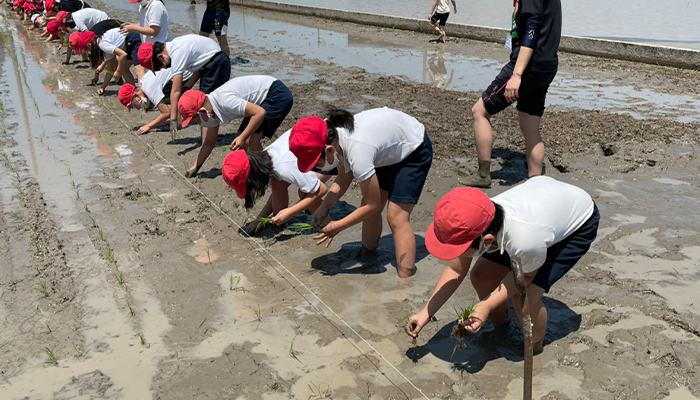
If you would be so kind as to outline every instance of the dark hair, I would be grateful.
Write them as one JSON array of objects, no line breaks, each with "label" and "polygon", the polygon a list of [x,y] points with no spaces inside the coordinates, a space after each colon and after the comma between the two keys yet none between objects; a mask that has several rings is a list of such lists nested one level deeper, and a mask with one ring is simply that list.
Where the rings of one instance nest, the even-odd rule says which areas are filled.
[{"label": "dark hair", "polygon": [[258,198],[264,195],[269,184],[270,176],[274,171],[272,160],[269,154],[265,151],[259,152],[247,152],[247,154],[250,166],[250,172],[246,183],[245,206],[246,210],[252,208]]},{"label": "dark hair", "polygon": [[[338,137],[337,129],[335,128],[342,127],[350,131],[354,130],[354,116],[348,111],[339,109],[333,106],[327,106],[324,112],[326,116],[327,128],[328,135],[327,140],[327,145],[331,145]],[[325,147],[320,157],[325,159]]]},{"label": "dark hair", "polygon": [[90,46],[91,46],[89,61],[90,59],[90,67],[95,70],[104,60],[104,53],[96,43],[97,39],[94,39]]},{"label": "dark hair", "polygon": [[153,63],[154,72],[158,71],[164,67],[165,65],[159,60],[158,55],[162,53],[165,48],[165,44],[160,42],[155,42],[153,45],[152,63]]},{"label": "dark hair", "polygon": [[[504,211],[502,207],[498,204],[494,203],[495,209],[494,218],[486,229],[481,236],[488,234],[493,234],[494,236],[502,229],[504,220]],[[468,249],[474,249],[478,250],[482,242],[479,236],[478,240],[473,240]]]}]

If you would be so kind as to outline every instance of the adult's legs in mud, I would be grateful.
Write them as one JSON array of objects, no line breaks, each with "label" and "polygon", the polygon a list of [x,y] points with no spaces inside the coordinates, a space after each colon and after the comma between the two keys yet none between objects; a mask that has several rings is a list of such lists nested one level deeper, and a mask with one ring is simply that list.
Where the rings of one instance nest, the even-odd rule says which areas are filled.
[{"label": "adult's legs in mud", "polygon": [[528,177],[538,176],[542,174],[542,168],[544,160],[545,149],[540,132],[540,127],[541,117],[531,115],[523,112],[519,112],[519,122],[520,128],[524,136],[526,147],[526,151],[528,170]]},{"label": "adult's legs in mud", "polygon": [[410,223],[410,216],[415,204],[399,203],[395,203],[390,200],[387,209],[387,219],[392,232],[395,248],[395,253],[397,265],[397,270],[399,277],[404,278],[412,276],[415,270],[416,244],[414,232]]},{"label": "adult's legs in mud", "polygon": [[[477,292],[480,300],[482,300],[492,293],[511,270],[504,266],[489,260],[483,258],[479,258],[471,270],[469,275],[472,285]],[[490,312],[489,317],[495,326],[503,325],[509,321],[508,308],[508,302],[506,302]]]},{"label": "adult's legs in mud", "polygon": [[467,186],[488,187],[491,185],[490,167],[491,159],[491,154],[494,140],[492,127],[490,121],[491,115],[486,110],[482,99],[480,98],[472,108],[472,112],[474,120],[474,133],[478,159],[478,173],[474,176],[472,176],[471,181],[467,182]]},{"label": "adult's legs in mud", "polygon": [[[363,221],[362,226],[362,243],[363,249],[372,252],[376,252],[378,246],[378,242],[381,236],[383,223],[382,218],[382,212],[386,204],[388,197],[388,192],[380,188],[381,199],[381,203],[378,211]],[[361,205],[363,206],[366,204],[363,198]]]}]

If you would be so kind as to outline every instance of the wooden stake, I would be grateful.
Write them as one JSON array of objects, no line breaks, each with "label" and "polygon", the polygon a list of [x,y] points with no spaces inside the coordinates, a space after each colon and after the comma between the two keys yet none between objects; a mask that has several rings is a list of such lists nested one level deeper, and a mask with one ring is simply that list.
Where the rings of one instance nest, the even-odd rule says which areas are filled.
[{"label": "wooden stake", "polygon": [[521,326],[524,337],[524,383],[523,400],[532,400],[532,386],[533,364],[533,352],[532,329],[532,325],[528,301],[526,284],[520,261],[513,259],[511,264],[515,282],[519,297],[521,312]]}]

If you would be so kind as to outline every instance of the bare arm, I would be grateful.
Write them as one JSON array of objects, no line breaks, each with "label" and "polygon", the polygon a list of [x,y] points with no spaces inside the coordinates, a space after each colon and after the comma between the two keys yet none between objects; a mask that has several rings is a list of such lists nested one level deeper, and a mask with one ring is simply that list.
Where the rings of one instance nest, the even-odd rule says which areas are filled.
[{"label": "bare arm", "polygon": [[452,4],[454,9],[455,14],[457,13],[457,9],[456,2],[455,0],[452,0]]},{"label": "bare arm", "polygon": [[173,81],[171,93],[170,97],[171,101],[170,114],[170,118],[171,124],[173,123],[177,124],[178,110],[178,102],[182,91],[183,81],[183,74],[178,74],[173,77]]},{"label": "bare arm", "polygon": [[170,114],[170,110],[168,105],[162,103],[158,103],[158,108],[161,114],[155,119],[149,123],[141,127],[137,132],[137,134],[141,134],[145,133],[149,131],[155,127],[165,123],[168,119]]},{"label": "bare arm", "polygon": [[336,178],[324,200],[312,217],[312,224],[319,225],[323,221],[331,208],[335,205],[348,189],[354,178],[351,172],[347,171],[347,173],[343,167],[338,167],[339,174]]},{"label": "bare arm", "polygon": [[321,183],[317,192],[312,195],[306,196],[294,205],[278,212],[271,222],[278,226],[285,223],[298,214],[307,209],[317,201],[325,196],[328,190],[325,184]]},{"label": "bare arm", "polygon": [[231,151],[247,148],[247,142],[252,135],[260,126],[264,120],[267,112],[261,107],[251,102],[247,102],[245,110],[245,116],[250,118],[249,122],[244,131],[234,139],[231,145]]},{"label": "bare arm", "polygon": [[159,34],[161,27],[153,25],[148,27],[142,27],[137,24],[123,24],[120,32],[126,34],[131,33],[129,32],[134,32],[148,36],[154,37]]},{"label": "bare arm", "polygon": [[434,13],[436,7],[438,2],[438,0],[435,0],[432,7],[428,17],[430,19]]}]

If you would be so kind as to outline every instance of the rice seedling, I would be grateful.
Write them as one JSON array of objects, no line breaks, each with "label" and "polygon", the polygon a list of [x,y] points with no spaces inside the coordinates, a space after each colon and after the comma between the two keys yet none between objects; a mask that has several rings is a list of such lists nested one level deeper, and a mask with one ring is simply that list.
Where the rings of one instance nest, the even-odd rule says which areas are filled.
[{"label": "rice seedling", "polygon": [[302,353],[294,349],[293,344],[294,346],[294,341],[296,337],[296,335],[291,342],[290,344],[289,353],[290,356],[298,360],[298,357],[296,357],[302,354]]},{"label": "rice seedling", "polygon": [[20,223],[24,222],[24,220],[23,215],[16,212],[11,212],[7,214],[10,219],[11,219],[15,222]]},{"label": "rice seedling", "polygon": [[45,279],[40,279],[36,280],[38,281],[37,285],[34,290],[36,290],[42,294],[45,298],[49,297],[49,294]]},{"label": "rice seedling", "polygon": [[256,319],[257,322],[261,322],[262,321],[261,310],[258,303],[258,307],[246,306],[254,312]]},{"label": "rice seedling", "polygon": [[169,206],[168,209],[170,216],[171,220],[174,221],[176,220],[176,217],[175,208],[171,206]]},{"label": "rice seedling", "polygon": [[33,239],[32,242],[32,244],[35,248],[37,253],[38,253],[42,250],[40,250],[40,245],[38,240],[37,239]]},{"label": "rice seedling", "polygon": [[90,216],[87,217],[90,219],[92,226],[92,227],[96,227],[98,226],[96,221],[94,217]]},{"label": "rice seedling", "polygon": [[56,366],[58,365],[58,362],[56,357],[52,351],[52,350],[47,347],[44,347],[40,350],[42,350],[42,352],[46,354],[53,365]]},{"label": "rice seedling", "polygon": [[[105,240],[104,237],[104,233],[102,229],[98,227],[98,234],[101,240],[103,241]],[[93,220],[94,222],[94,219]]]},{"label": "rice seedling", "polygon": [[322,382],[315,384],[313,382],[308,384],[308,386],[311,392],[309,399],[322,399],[331,398],[332,393],[332,389],[331,389],[329,384]]},{"label": "rice seedling", "polygon": [[208,246],[205,247],[208,259],[208,263],[211,263],[210,251],[210,247]]},{"label": "rice seedling", "polygon": [[[411,312],[409,307],[406,312],[405,317],[407,321],[407,325],[409,328],[410,333],[413,334],[413,332],[416,327],[416,323],[412,321],[411,320]],[[417,340],[414,336],[412,339],[412,345],[415,346],[417,345]]]},{"label": "rice seedling", "polygon": [[124,281],[124,277],[122,271],[120,270],[118,270],[116,274],[117,282],[121,285],[123,285]]},{"label": "rice seedling", "polygon": [[109,247],[108,246],[104,252],[105,257],[107,260],[107,261],[111,263],[115,261],[114,256],[114,255]]},{"label": "rice seedling", "polygon": [[80,200],[80,194],[79,189],[78,187],[74,187],[74,191],[76,198],[76,200]]},{"label": "rice seedling", "polygon": [[42,321],[40,320],[36,323],[46,328],[48,332],[48,333],[52,333],[52,330],[49,325],[46,321]]},{"label": "rice seedling", "polygon": [[135,313],[134,312],[132,305],[128,302],[127,301],[127,306],[129,310],[131,316],[134,316]]},{"label": "rice seedling", "polygon": [[457,324],[453,328],[451,335],[456,337],[458,341],[454,349],[451,358],[455,353],[458,349],[464,348],[464,343],[463,338],[468,334],[463,324],[467,321],[474,310],[474,304],[473,304],[465,308],[460,308],[460,310],[455,309],[458,319]]},{"label": "rice seedling", "polygon": [[141,343],[141,345],[145,345],[146,342],[145,337],[142,331],[140,330],[139,329],[138,334],[139,338]]},{"label": "rice seedling", "polygon": [[37,266],[33,265],[25,265],[24,267],[29,269],[33,269],[36,274],[35,275],[35,276],[39,276],[41,273],[41,272]]},{"label": "rice seedling", "polygon": [[293,223],[288,226],[289,229],[293,231],[297,234],[301,234],[307,231],[309,231],[315,229],[316,227],[315,225],[307,223]]},{"label": "rice seedling", "polygon": [[90,212],[87,202],[86,204],[85,202],[84,207],[85,212]]},{"label": "rice seedling", "polygon": [[244,289],[242,285],[241,284],[241,277],[239,276],[234,277],[231,273],[230,278],[230,291],[236,291],[240,289]]}]

